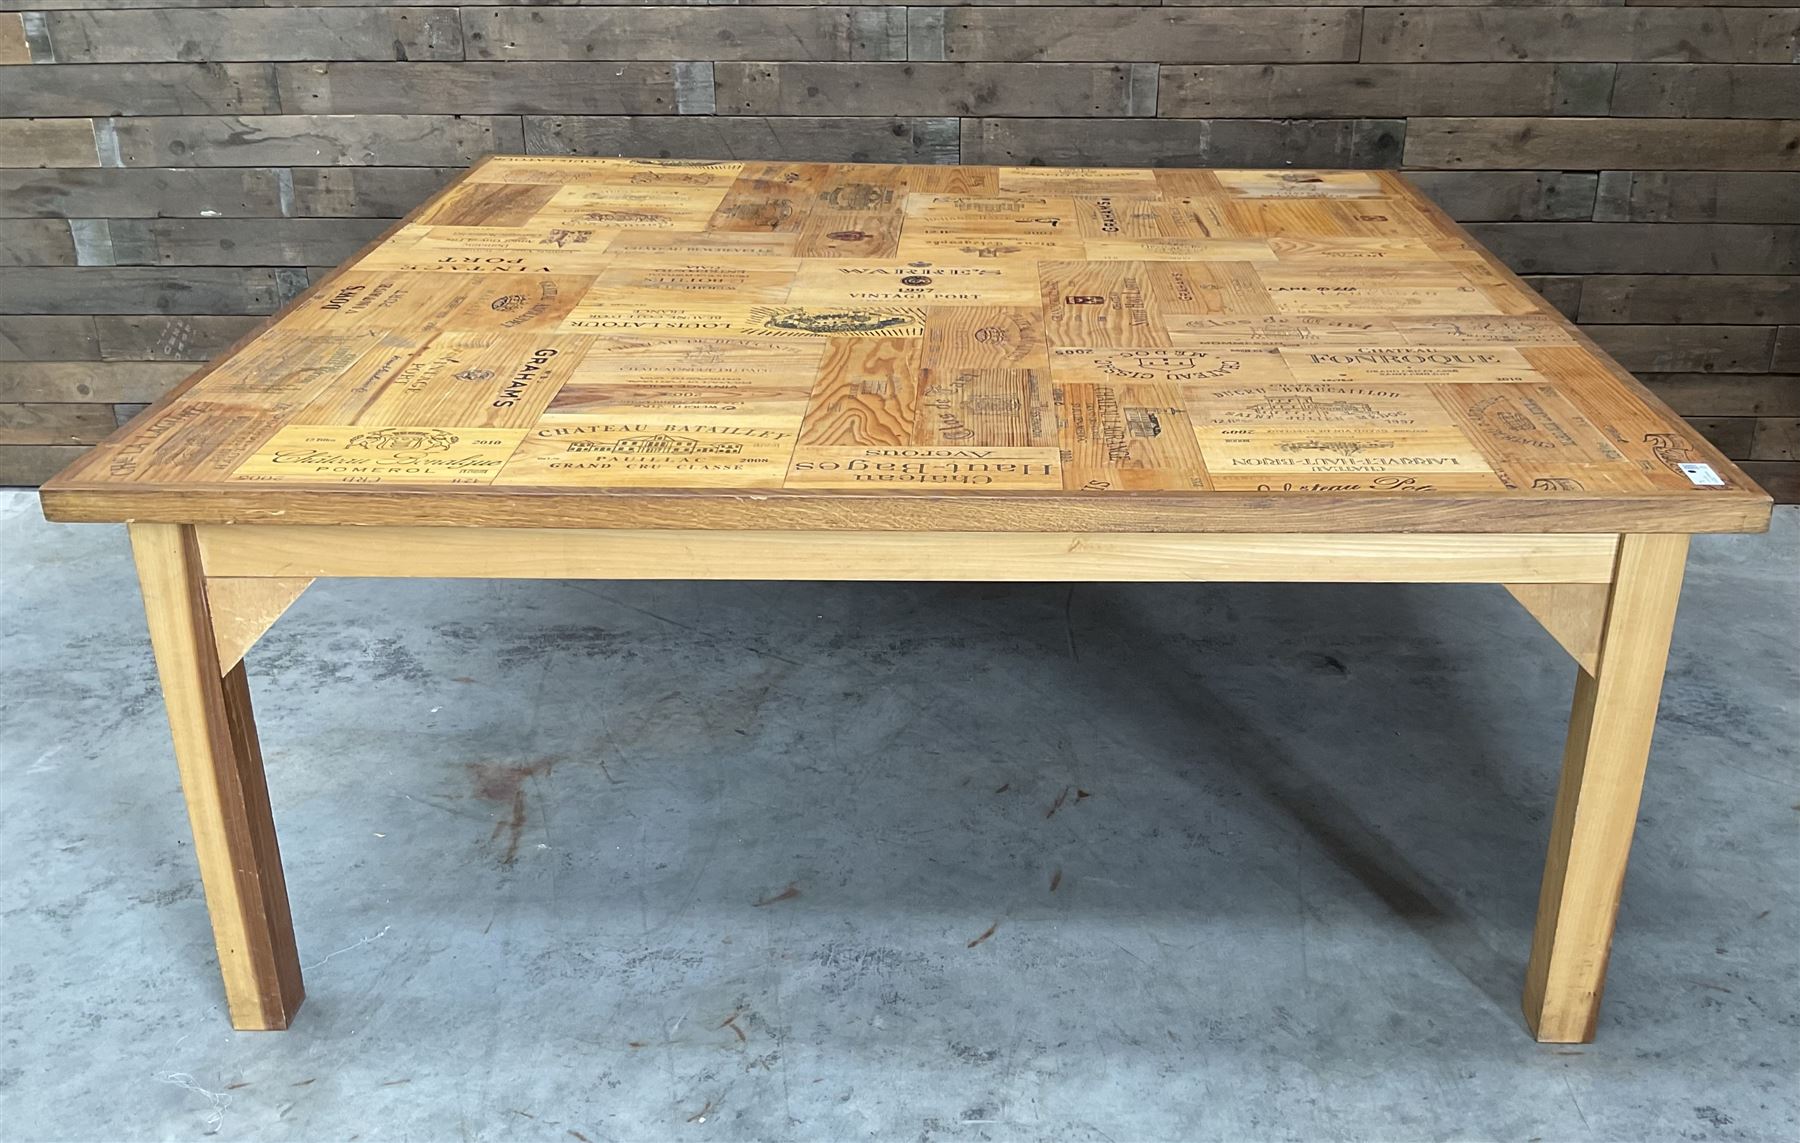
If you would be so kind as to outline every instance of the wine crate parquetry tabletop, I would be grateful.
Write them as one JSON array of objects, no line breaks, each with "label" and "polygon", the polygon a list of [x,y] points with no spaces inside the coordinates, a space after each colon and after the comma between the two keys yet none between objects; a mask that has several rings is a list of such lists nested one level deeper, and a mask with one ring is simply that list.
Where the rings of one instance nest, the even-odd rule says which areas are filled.
[{"label": "wine crate parquetry tabletop", "polygon": [[487,161],[216,364],[47,485],[44,505],[53,518],[361,523],[520,523],[553,526],[826,526],[1015,529],[1709,531],[1755,527],[1768,508],[1760,490],[1394,174],[1362,171],[992,168],[499,156]]}]

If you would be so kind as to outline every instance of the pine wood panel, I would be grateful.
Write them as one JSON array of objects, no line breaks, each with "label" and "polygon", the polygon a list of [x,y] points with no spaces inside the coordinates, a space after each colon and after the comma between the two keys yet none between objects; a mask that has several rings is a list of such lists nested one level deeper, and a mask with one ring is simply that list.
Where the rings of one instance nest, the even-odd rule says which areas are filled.
[{"label": "pine wood panel", "polygon": [[[1131,529],[1136,495],[1208,529],[1245,493],[1280,507],[1264,520],[1313,531],[1320,505],[1372,501],[1400,529],[1438,528],[1437,500],[1465,504],[1463,530],[1587,530],[1615,496],[1623,513],[1665,503],[1675,527],[1738,527],[1765,507],[1761,491],[1492,262],[1414,189],[1374,172],[994,167],[954,173],[973,193],[944,193],[948,171],[906,166],[522,157],[490,159],[291,306],[276,322],[134,422],[44,490],[51,513],[90,517],[156,492],[200,492],[228,509],[239,498],[337,492],[343,522],[409,523],[384,496],[356,508],[357,492],[406,491],[451,513],[462,503],[497,497],[528,525],[541,492],[588,495],[605,515],[636,495],[682,493],[699,509],[749,493],[807,500],[855,498],[875,517],[955,519],[972,499],[1034,496],[1043,515],[1018,530],[1049,531],[1057,515]],[[864,225],[913,255],[865,256]],[[808,231],[815,210],[849,231]]]}]

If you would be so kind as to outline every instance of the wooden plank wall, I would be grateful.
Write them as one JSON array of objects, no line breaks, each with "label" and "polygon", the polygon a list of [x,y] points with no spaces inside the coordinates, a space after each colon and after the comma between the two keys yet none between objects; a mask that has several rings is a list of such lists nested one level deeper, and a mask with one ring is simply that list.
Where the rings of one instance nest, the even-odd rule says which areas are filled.
[{"label": "wooden plank wall", "polygon": [[1666,3],[1264,3],[1009,3],[943,6],[750,0],[728,5],[513,5],[215,3],[211,0],[0,0],[0,484],[36,483],[364,242],[466,163],[489,151],[881,161],[1401,168],[1784,500],[1800,497],[1800,8]]}]

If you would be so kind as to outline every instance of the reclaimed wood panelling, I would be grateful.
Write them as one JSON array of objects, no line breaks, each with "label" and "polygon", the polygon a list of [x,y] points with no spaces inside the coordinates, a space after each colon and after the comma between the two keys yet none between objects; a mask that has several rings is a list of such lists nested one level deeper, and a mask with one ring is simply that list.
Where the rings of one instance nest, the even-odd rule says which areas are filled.
[{"label": "reclaimed wood panelling", "polygon": [[1785,322],[1800,323],[1800,277],[1775,275],[1703,275],[1655,274],[1590,277],[1583,286],[1579,317],[1582,322],[1611,323],[1687,323],[1769,325]]},{"label": "reclaimed wood panelling", "polygon": [[0,118],[0,168],[69,168],[96,167],[100,165],[93,122],[86,118]]},{"label": "reclaimed wood panelling", "polygon": [[1396,167],[1404,125],[1400,120],[1329,119],[1295,120],[1224,119],[1220,120],[1093,120],[982,118],[963,121],[962,154],[966,162],[1025,165],[1091,163],[1106,165],[1181,166],[1241,165],[1250,166]]},{"label": "reclaimed wood panelling", "polygon": [[1800,372],[1800,324],[1782,326],[1777,329],[1769,371],[1780,373]]},{"label": "reclaimed wood panelling", "polygon": [[0,402],[0,446],[21,445],[89,445],[97,443],[117,428],[111,408],[101,404],[20,402]]},{"label": "reclaimed wood panelling", "polygon": [[448,167],[293,167],[285,186],[291,190],[291,208],[281,212],[297,217],[367,217],[391,219],[400,217],[449,181],[461,168]]},{"label": "reclaimed wood panelling", "polygon": [[175,313],[198,310],[216,313],[263,314],[273,312],[283,297],[276,273],[270,269],[109,267],[73,268],[16,268],[0,276],[0,313],[49,315]]},{"label": "reclaimed wood panelling", "polygon": [[676,113],[675,68],[665,63],[464,63],[303,63],[275,65],[274,78],[282,109],[327,114],[404,114],[418,108],[456,107],[464,114],[562,113],[651,115]]},{"label": "reclaimed wood panelling", "polygon": [[1519,272],[1613,274],[1657,273],[1778,275],[1800,273],[1800,226],[1687,224],[1484,222],[1469,224],[1470,232]]},{"label": "reclaimed wood panelling", "polygon": [[348,258],[389,226],[387,219],[350,219],[308,218],[304,219],[205,219],[115,220],[109,228],[115,247],[131,250],[133,257],[115,259],[118,265],[138,263],[168,266],[286,266],[333,265]]},{"label": "reclaimed wood panelling", "polygon": [[1764,326],[1706,325],[1598,325],[1586,328],[1591,337],[1630,370],[1648,372],[1677,372],[1764,373],[1770,369],[1776,327]]},{"label": "reclaimed wood panelling", "polygon": [[886,63],[799,63],[751,64],[726,62],[714,65],[718,114],[796,115],[1047,116],[1066,117],[1147,115],[1154,112],[1154,86],[1134,85],[1132,64]]},{"label": "reclaimed wood panelling", "polygon": [[8,445],[0,448],[0,486],[19,485],[34,486],[43,482],[86,452],[90,446],[62,445],[47,446],[31,445]]},{"label": "reclaimed wood panelling", "polygon": [[860,118],[729,116],[630,117],[526,116],[523,128],[530,153],[725,158],[742,155],[781,161],[825,161],[834,158],[862,162],[950,162],[958,153],[958,124],[954,118]]},{"label": "reclaimed wood panelling", "polygon": [[260,317],[217,314],[176,313],[165,314],[98,315],[92,318],[97,350],[94,356],[102,360],[124,362],[205,361],[218,353],[259,324]]},{"label": "reclaimed wood panelling", "polygon": [[143,168],[65,169],[0,170],[0,217],[84,218],[195,217],[273,217],[281,214],[285,171],[249,168],[191,169]]},{"label": "reclaimed wood panelling", "polygon": [[1794,116],[1800,107],[1800,68],[1786,64],[1620,64],[1611,95],[1610,113],[1618,116],[1776,119]]},{"label": "reclaimed wood panelling", "polygon": [[30,45],[26,37],[22,16],[16,15],[0,16],[0,65],[27,64],[32,63],[32,54]]},{"label": "reclaimed wood panelling", "polygon": [[1747,376],[1700,373],[1643,373],[1639,378],[1675,411],[1685,416],[1723,415],[1800,417],[1800,375],[1772,374]]},{"label": "reclaimed wood panelling", "polygon": [[1361,58],[1384,61],[1459,61],[1526,60],[1792,63],[1800,40],[1791,9],[1609,6],[1577,7],[1559,4],[1521,7],[1426,6],[1369,10],[1366,15]]},{"label": "reclaimed wood panelling", "polygon": [[522,149],[523,141],[518,117],[438,114],[350,116],[297,114],[289,115],[228,117],[198,116],[113,119],[119,166],[384,165],[406,166],[467,164],[487,153]]},{"label": "reclaimed wood panelling", "polygon": [[0,362],[29,362],[97,359],[100,355],[100,344],[93,318],[86,316],[60,315],[52,316],[24,315],[0,311]]},{"label": "reclaimed wood panelling", "polygon": [[[938,5],[862,0],[493,0],[478,6],[411,0],[0,0],[0,363],[0,404],[88,403],[117,415],[144,401],[184,362],[203,361],[478,157],[496,151],[818,161],[1178,166],[1381,167],[1401,170],[1563,311],[1588,326],[1778,489],[1800,489],[1782,402],[1800,371],[1800,7],[1738,0],[1312,0],[994,0]],[[19,479],[84,446],[0,444],[0,480]],[[19,369],[37,363],[96,371],[91,395],[68,389],[73,371],[28,389]],[[880,236],[866,212],[850,230]]]},{"label": "reclaimed wood panelling", "polygon": [[0,361],[0,390],[12,401],[27,403],[92,403],[98,407],[121,403],[151,402],[194,371],[194,364],[178,362],[39,362],[21,363]]},{"label": "reclaimed wood panelling", "polygon": [[1172,63],[1305,62],[1357,60],[1362,18],[1360,9],[1344,7],[1237,7],[1183,8],[1095,7],[1044,9],[1032,7],[946,7],[942,23],[942,58],[951,61],[1079,61],[1102,60]]},{"label": "reclaimed wood panelling", "polygon": [[146,64],[56,65],[0,68],[0,107],[15,115],[68,116],[236,114],[268,114],[281,110],[271,66],[254,63],[152,63]]},{"label": "reclaimed wood panelling", "polygon": [[0,267],[76,265],[75,248],[69,223],[55,219],[0,219]]},{"label": "reclaimed wood panelling", "polygon": [[1334,117],[1605,115],[1613,82],[1613,65],[1592,63],[1400,64],[1284,64],[1172,66],[1161,67],[1157,114],[1170,117],[1210,118],[1306,117],[1328,107]]},{"label": "reclaimed wood panelling", "polygon": [[468,7],[461,9],[468,58],[480,60],[836,60],[897,58],[888,37],[865,14],[847,6],[823,5],[799,7],[708,7],[699,12],[689,7]]},{"label": "reclaimed wood panelling", "polygon": [[230,61],[371,59],[448,60],[463,58],[461,24],[455,7],[341,7],[233,8],[227,17],[206,9],[139,8],[119,11],[63,11],[46,13],[43,18],[55,61],[63,63],[147,63],[163,61],[225,62]]},{"label": "reclaimed wood panelling", "polygon": [[1609,171],[1601,172],[1593,217],[1596,221],[1760,223],[1782,223],[1800,219],[1800,173],[1768,171],[1744,172],[1680,171]]},{"label": "reclaimed wood panelling", "polygon": [[1406,176],[1457,221],[1585,221],[1593,217],[1600,176],[1592,173],[1492,171],[1412,171]]},{"label": "reclaimed wood panelling", "polygon": [[1610,168],[1643,169],[1800,170],[1800,120],[1556,118],[1422,118],[1409,120],[1405,156],[1408,165],[1446,168],[1581,169]]}]

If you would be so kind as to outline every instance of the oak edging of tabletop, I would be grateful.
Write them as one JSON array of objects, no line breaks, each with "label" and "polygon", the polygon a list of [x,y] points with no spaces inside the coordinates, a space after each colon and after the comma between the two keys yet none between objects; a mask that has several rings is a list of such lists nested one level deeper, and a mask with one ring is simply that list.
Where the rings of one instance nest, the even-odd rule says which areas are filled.
[{"label": "oak edging of tabletop", "polygon": [[402,488],[209,490],[112,486],[47,488],[39,493],[44,516],[52,522],[467,527],[941,531],[1255,533],[1734,533],[1766,531],[1772,506],[1767,495],[1726,489],[1705,498],[1659,494],[1541,498],[1419,496],[1403,501],[1376,496],[1212,492],[1203,498],[1166,493],[1108,493],[1104,498],[1076,493],[996,492],[954,496],[879,492],[571,490],[520,487]]}]

